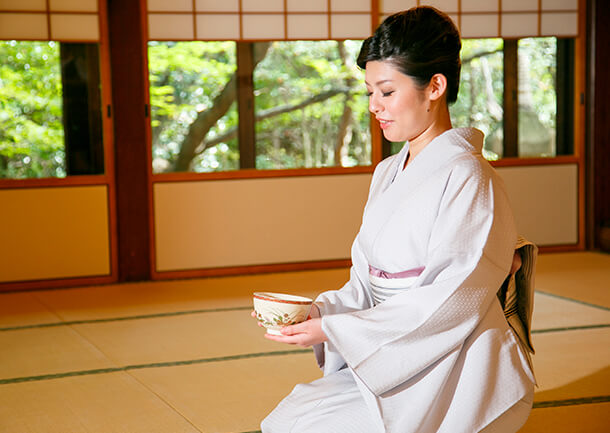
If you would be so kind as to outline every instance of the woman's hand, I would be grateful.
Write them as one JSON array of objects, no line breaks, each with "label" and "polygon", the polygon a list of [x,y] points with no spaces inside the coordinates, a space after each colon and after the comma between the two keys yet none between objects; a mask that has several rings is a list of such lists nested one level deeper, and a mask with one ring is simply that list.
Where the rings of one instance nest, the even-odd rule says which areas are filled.
[{"label": "woman's hand", "polygon": [[512,275],[516,274],[517,271],[521,268],[522,264],[522,260],[520,252],[517,249],[514,253],[513,259],[510,272],[509,274]]},{"label": "woman's hand", "polygon": [[265,334],[265,338],[278,342],[297,345],[303,347],[310,347],[328,340],[321,327],[321,321],[319,308],[314,304],[311,309],[309,319],[298,324],[287,326],[281,329],[282,336],[267,334]]},{"label": "woman's hand", "polygon": [[321,318],[316,318],[294,325],[286,326],[281,329],[282,336],[267,334],[265,334],[265,338],[278,342],[297,345],[301,347],[308,347],[327,341],[327,337],[322,330],[321,325]]}]

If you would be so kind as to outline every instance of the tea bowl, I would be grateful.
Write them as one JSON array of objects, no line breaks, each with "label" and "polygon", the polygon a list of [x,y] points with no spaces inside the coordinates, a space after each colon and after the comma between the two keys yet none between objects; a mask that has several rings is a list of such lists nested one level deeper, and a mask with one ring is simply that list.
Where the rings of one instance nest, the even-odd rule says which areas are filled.
[{"label": "tea bowl", "polygon": [[277,335],[282,335],[280,329],[285,326],[291,325],[305,321],[309,315],[313,300],[309,298],[295,295],[267,292],[255,292],[253,295],[254,308],[257,320],[266,328],[268,334]]}]

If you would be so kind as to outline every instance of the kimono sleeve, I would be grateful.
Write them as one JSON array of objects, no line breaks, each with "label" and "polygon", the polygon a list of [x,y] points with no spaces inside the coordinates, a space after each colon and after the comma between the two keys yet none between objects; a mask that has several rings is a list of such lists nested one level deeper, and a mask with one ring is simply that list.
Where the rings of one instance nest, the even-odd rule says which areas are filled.
[{"label": "kimono sleeve", "polygon": [[329,340],[353,371],[374,394],[381,395],[424,371],[446,355],[460,348],[488,310],[492,302],[497,302],[496,292],[509,271],[516,238],[513,218],[502,183],[490,167],[482,166],[477,160],[456,161],[447,181],[430,237],[425,269],[414,288],[405,291],[368,310],[323,317],[322,326]]},{"label": "kimono sleeve", "polygon": [[[331,315],[358,310],[372,307],[372,302],[367,288],[368,282],[368,262],[360,245],[360,236],[358,233],[352,245],[351,254],[352,266],[350,270],[350,279],[341,289],[328,291],[321,294],[316,300],[316,304],[319,308],[322,316]],[[379,164],[375,170],[372,178],[367,201],[364,212],[365,212],[369,204],[374,198],[382,184],[387,180],[386,177],[391,174],[389,170],[396,161],[395,156],[386,159]]]},{"label": "kimono sleeve", "polygon": [[[359,233],[353,242],[351,252],[352,265],[350,269],[350,278],[341,289],[328,291],[319,295],[315,302],[319,309],[322,317],[367,309],[372,306],[372,300],[367,286],[368,272],[368,262],[360,245],[360,238]],[[331,342],[315,345],[313,349],[319,366],[324,369],[325,375],[345,367],[345,362]],[[365,211],[369,203],[387,174],[388,168],[396,158],[388,158],[380,163],[376,168],[372,179]]]}]

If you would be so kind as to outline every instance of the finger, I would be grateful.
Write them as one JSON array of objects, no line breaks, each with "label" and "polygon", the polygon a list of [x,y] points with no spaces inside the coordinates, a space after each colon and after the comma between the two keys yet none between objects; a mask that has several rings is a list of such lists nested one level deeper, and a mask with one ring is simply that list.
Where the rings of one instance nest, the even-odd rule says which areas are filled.
[{"label": "finger", "polygon": [[284,335],[290,336],[307,332],[308,326],[308,325],[307,321],[301,323],[284,327],[279,331]]},{"label": "finger", "polygon": [[297,337],[280,335],[275,335],[266,333],[264,336],[266,338],[273,341],[288,344],[297,344]]}]

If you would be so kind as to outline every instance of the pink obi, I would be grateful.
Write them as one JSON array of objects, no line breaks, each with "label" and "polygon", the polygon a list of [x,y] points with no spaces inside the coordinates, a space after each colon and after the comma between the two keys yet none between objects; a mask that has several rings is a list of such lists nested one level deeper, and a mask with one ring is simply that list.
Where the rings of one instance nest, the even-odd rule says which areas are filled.
[{"label": "pink obi", "polygon": [[419,267],[395,273],[386,272],[369,265],[369,280],[375,306],[392,296],[405,290],[410,289],[417,278],[424,271],[425,267]]}]

